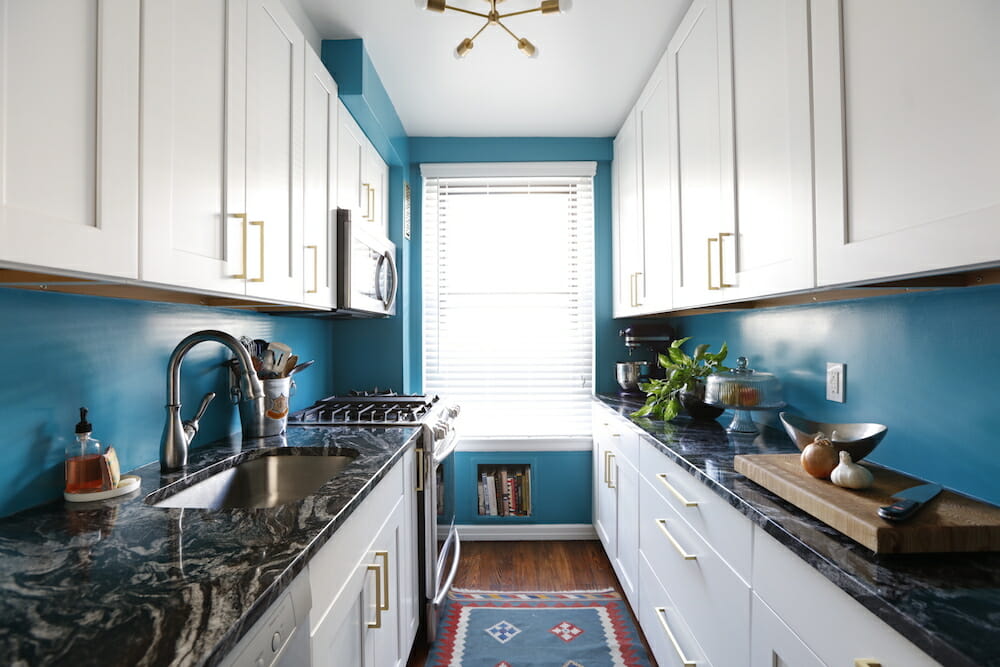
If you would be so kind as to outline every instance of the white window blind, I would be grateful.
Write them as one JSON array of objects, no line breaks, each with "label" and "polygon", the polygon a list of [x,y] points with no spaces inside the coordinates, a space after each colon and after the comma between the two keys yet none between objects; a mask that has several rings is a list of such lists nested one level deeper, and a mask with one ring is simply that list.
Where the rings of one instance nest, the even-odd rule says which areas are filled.
[{"label": "white window blind", "polygon": [[470,436],[515,438],[589,435],[593,366],[593,163],[534,163],[513,165],[423,165],[423,328],[424,390],[458,402],[462,408],[463,433]]}]

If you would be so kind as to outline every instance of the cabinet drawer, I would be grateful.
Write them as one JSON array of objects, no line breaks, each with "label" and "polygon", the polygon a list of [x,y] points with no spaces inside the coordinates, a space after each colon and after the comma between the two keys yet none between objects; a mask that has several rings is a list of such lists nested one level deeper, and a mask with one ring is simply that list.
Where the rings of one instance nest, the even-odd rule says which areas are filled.
[{"label": "cabinet drawer", "polygon": [[634,466],[639,466],[638,453],[639,435],[628,421],[624,418],[604,410],[595,410],[593,414],[593,429],[594,437],[608,443],[615,451],[615,455],[625,459]]},{"label": "cabinet drawer", "polygon": [[404,481],[403,466],[398,462],[362,502],[361,506],[339,527],[331,538],[309,562],[310,586],[313,604],[310,614],[310,633],[314,632],[327,613],[329,607],[336,599],[340,590],[345,586],[355,569],[355,565],[364,558],[374,536],[401,499]]},{"label": "cabinet drawer", "polygon": [[679,611],[655,574],[648,561],[640,554],[640,584],[642,592],[641,606],[636,611],[640,625],[659,667],[687,667],[693,663],[701,667],[711,666]]},{"label": "cabinet drawer", "polygon": [[715,664],[735,667],[748,664],[750,615],[750,588],[716,552],[712,550],[658,493],[647,479],[640,483],[640,550],[667,591],[708,656]]},{"label": "cabinet drawer", "polygon": [[719,553],[744,581],[750,582],[752,543],[752,523],[743,515],[651,444],[642,438],[639,448],[639,468],[643,476],[652,487],[715,551]]},{"label": "cabinet drawer", "polygon": [[[866,658],[878,661],[884,667],[924,667],[938,664],[856,601],[760,528],[755,526],[753,581],[754,591],[824,663],[831,665],[852,665],[857,658]],[[831,619],[835,619],[834,631],[831,631]]]},{"label": "cabinet drawer", "polygon": [[822,662],[794,633],[755,593],[752,598],[751,667],[825,667]]}]

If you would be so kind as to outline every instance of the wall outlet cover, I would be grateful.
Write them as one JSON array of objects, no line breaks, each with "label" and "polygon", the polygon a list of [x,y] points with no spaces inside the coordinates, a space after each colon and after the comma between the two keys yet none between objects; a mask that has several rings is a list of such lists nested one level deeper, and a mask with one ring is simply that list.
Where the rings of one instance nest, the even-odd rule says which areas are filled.
[{"label": "wall outlet cover", "polygon": [[832,363],[828,362],[826,372],[826,398],[831,401],[844,403],[846,394],[846,363]]}]

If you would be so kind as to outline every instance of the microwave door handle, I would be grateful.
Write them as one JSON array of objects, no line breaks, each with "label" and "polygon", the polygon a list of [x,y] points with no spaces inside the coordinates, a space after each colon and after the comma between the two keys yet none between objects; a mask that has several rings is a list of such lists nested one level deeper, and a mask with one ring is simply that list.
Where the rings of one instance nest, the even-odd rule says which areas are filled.
[{"label": "microwave door handle", "polygon": [[389,285],[388,295],[379,294],[379,297],[382,301],[387,312],[391,308],[395,300],[398,286],[397,274],[394,257],[390,251],[385,251],[379,261],[379,265],[380,269],[384,261],[388,268],[390,287]]}]

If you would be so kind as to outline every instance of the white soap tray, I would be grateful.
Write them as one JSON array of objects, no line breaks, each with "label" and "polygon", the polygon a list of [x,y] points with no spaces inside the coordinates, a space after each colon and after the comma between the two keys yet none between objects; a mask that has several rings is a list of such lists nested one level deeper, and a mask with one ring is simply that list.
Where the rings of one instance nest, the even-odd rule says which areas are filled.
[{"label": "white soap tray", "polygon": [[127,494],[138,489],[140,486],[141,478],[137,476],[127,475],[121,477],[116,488],[102,491],[72,493],[64,491],[64,499],[71,502],[90,502],[108,499]]}]

